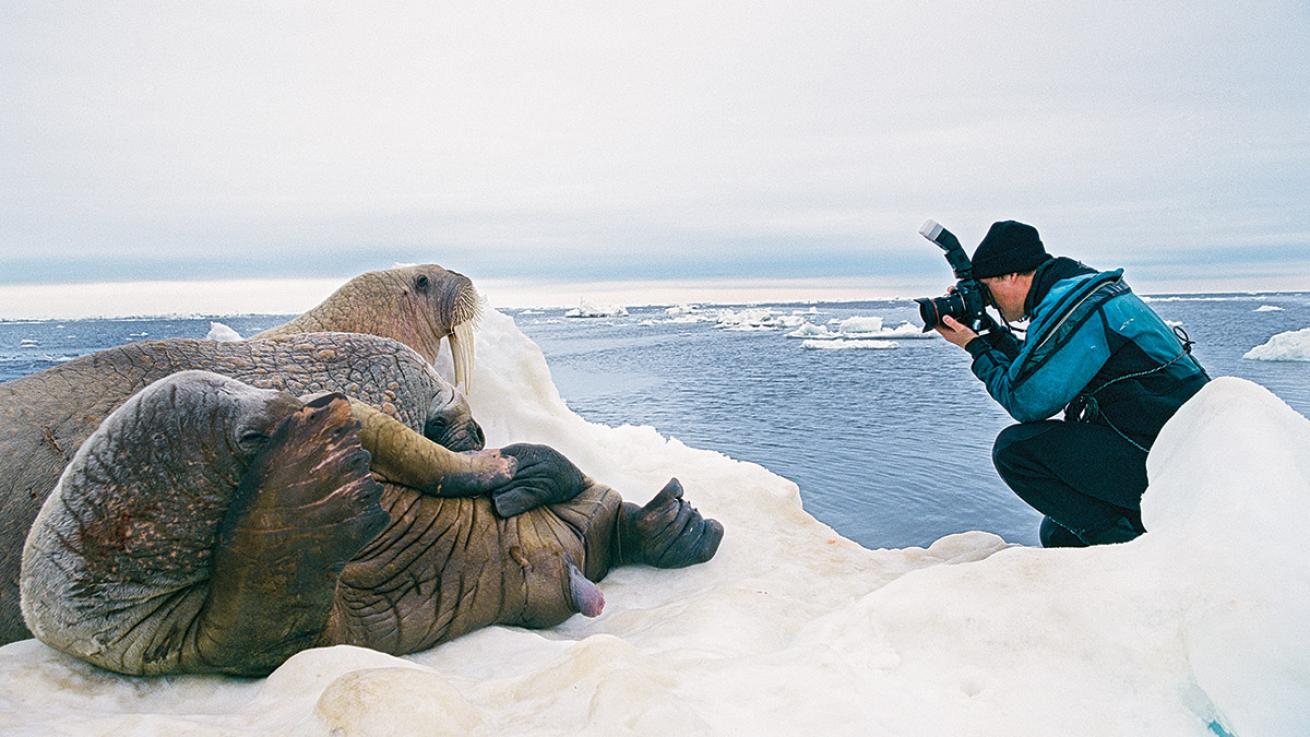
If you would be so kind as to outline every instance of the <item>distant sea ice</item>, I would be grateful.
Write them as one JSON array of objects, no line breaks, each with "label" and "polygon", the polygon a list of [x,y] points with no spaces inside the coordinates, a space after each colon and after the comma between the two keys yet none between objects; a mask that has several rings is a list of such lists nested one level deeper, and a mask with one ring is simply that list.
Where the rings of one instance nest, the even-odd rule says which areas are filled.
[{"label": "distant sea ice", "polygon": [[1298,330],[1280,333],[1273,336],[1265,343],[1252,349],[1243,355],[1243,359],[1273,361],[1310,361],[1310,327]]},{"label": "distant sea ice", "polygon": [[597,303],[592,303],[584,299],[579,301],[579,307],[566,311],[564,316],[571,318],[589,318],[622,317],[628,316],[628,311],[625,306]]},{"label": "distant sea ice", "polygon": [[1272,305],[1267,305],[1267,304],[1259,307],[1254,310],[1256,312],[1273,312],[1284,311],[1283,307]]},{"label": "distant sea ice", "polygon": [[234,342],[243,340],[239,333],[230,327],[222,323],[210,321],[210,329],[206,337],[207,340],[211,340],[219,342]]},{"label": "distant sea ice", "polygon": [[821,340],[830,340],[835,339],[839,336],[831,331],[825,326],[804,322],[793,331],[785,334],[786,338]]},{"label": "distant sea ice", "polygon": [[882,340],[858,340],[838,339],[836,340],[805,340],[802,344],[802,349],[813,350],[884,350],[897,348],[898,344],[894,341]]},{"label": "distant sea ice", "polygon": [[839,332],[849,335],[873,333],[877,333],[883,330],[884,324],[882,317],[870,316],[854,316],[841,321],[839,325]]}]

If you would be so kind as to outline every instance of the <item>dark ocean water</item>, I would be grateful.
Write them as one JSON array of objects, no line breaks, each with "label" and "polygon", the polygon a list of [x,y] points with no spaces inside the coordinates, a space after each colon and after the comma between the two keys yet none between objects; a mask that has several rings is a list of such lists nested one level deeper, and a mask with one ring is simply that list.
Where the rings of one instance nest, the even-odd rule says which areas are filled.
[{"label": "dark ocean water", "polygon": [[[990,448],[996,433],[1011,421],[970,374],[968,355],[941,339],[901,340],[890,350],[807,350],[784,329],[732,333],[713,322],[670,322],[663,308],[638,308],[621,318],[565,319],[562,311],[510,311],[519,326],[543,349],[560,392],[572,409],[592,422],[650,425],[689,444],[760,464],[798,483],[807,510],[846,536],[872,548],[925,545],[947,533],[976,529],[993,531],[1013,542],[1035,544],[1038,515],[1015,498],[991,469]],[[1310,293],[1155,298],[1151,305],[1167,320],[1182,322],[1197,344],[1195,352],[1212,376],[1237,375],[1263,384],[1303,414],[1310,414],[1310,363],[1243,360],[1242,354],[1277,333],[1310,326]],[[0,322],[0,381],[16,378],[90,352],[138,340],[206,336],[208,318]],[[914,305],[906,300],[820,304],[803,317],[816,324],[858,316],[881,316],[890,327],[914,317]],[[285,321],[285,316],[221,317],[221,321],[246,336]],[[810,305],[769,305],[778,316],[809,311]],[[1282,311],[1255,312],[1262,305],[1280,306]]]}]

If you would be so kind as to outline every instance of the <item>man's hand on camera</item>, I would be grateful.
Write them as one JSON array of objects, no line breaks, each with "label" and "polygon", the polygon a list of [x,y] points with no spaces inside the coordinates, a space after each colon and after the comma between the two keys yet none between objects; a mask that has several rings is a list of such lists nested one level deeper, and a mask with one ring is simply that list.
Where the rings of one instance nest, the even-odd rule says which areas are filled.
[{"label": "man's hand on camera", "polygon": [[978,337],[978,333],[960,323],[953,317],[948,315],[943,317],[942,323],[933,328],[938,332],[948,341],[963,348],[973,339]]}]

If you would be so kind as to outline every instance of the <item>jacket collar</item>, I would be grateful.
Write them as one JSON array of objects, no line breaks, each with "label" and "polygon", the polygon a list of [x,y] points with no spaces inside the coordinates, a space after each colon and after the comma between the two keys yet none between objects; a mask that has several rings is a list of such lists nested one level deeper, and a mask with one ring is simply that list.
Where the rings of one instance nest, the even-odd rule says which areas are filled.
[{"label": "jacket collar", "polygon": [[1096,273],[1095,269],[1089,267],[1076,260],[1065,257],[1055,257],[1047,260],[1036,269],[1033,280],[1024,304],[1025,315],[1031,318],[1035,309],[1047,295],[1053,286],[1058,282],[1071,277]]}]

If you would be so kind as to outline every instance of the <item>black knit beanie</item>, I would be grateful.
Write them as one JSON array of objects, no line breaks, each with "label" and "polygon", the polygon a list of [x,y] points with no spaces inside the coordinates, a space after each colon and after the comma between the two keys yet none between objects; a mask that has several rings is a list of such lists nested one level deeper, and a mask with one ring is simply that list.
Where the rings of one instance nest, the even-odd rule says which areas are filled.
[{"label": "black knit beanie", "polygon": [[972,259],[974,277],[979,279],[1032,270],[1051,257],[1045,250],[1037,231],[1033,226],[1014,221],[1001,221],[993,224],[977,248]]}]

